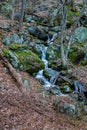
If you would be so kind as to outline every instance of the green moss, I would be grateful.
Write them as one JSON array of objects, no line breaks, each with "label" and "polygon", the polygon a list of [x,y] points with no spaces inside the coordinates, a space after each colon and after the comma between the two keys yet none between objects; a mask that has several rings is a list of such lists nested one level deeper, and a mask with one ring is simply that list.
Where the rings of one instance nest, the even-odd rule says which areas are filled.
[{"label": "green moss", "polygon": [[[9,60],[10,61],[14,61],[14,57],[18,57],[17,58],[19,62],[18,65],[19,63],[21,64],[17,66],[23,65],[24,70],[28,71],[30,74],[33,74],[44,68],[44,64],[41,60],[36,54],[29,50],[16,51],[12,51],[9,49],[4,49],[3,52],[5,55]],[[12,52],[13,53],[12,57],[11,57],[9,52]]]},{"label": "green moss", "polygon": [[17,55],[19,60],[24,67],[25,70],[32,74],[32,73],[37,72],[41,69],[45,68],[44,67],[44,64],[36,54],[29,50],[27,51],[20,51],[16,52]]},{"label": "green moss", "polygon": [[61,86],[61,91],[64,93],[68,93],[72,92],[72,91],[69,85],[67,84],[65,85],[62,87]]},{"label": "green moss", "polygon": [[[34,61],[40,62],[41,61],[36,54],[29,50],[28,51],[24,50],[26,51],[17,51],[16,53],[21,59],[22,61],[22,59],[26,60],[30,59],[33,61],[36,60]],[[28,59],[26,59],[26,58],[27,58]]]},{"label": "green moss", "polygon": [[87,60],[82,60],[80,63],[80,65],[84,65],[83,66],[87,65]]},{"label": "green moss", "polygon": [[70,10],[68,14],[67,20],[69,25],[70,24],[71,24],[75,21],[71,20],[73,19],[73,17],[77,16],[75,17],[79,16],[79,12],[77,11],[75,12]]},{"label": "green moss", "polygon": [[8,47],[12,50],[23,50],[27,48],[25,45],[16,44],[12,44]]},{"label": "green moss", "polygon": [[5,56],[9,58],[9,49],[3,49],[3,52]]},{"label": "green moss", "polygon": [[50,79],[49,73],[45,70],[44,69],[43,74],[47,79]]},{"label": "green moss", "polygon": [[73,46],[70,51],[69,53],[69,57],[71,61],[75,64],[77,64],[81,65],[87,63],[84,61],[85,51],[86,51],[84,47],[80,47],[78,44],[77,46]]}]

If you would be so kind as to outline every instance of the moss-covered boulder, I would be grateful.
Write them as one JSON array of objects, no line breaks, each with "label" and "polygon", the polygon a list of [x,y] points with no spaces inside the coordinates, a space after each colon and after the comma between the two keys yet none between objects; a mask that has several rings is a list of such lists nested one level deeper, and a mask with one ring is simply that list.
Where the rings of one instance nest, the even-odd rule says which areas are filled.
[{"label": "moss-covered boulder", "polygon": [[74,11],[70,10],[68,13],[67,22],[67,27],[69,27],[74,23],[76,18],[79,16],[79,12],[78,11]]},{"label": "moss-covered boulder", "polygon": [[37,72],[42,69],[44,68],[44,64],[36,54],[29,50],[24,50],[26,51],[19,51],[15,53],[17,54],[19,61],[20,59],[21,64],[23,65],[25,70],[32,74],[33,73]]},{"label": "moss-covered boulder", "polygon": [[50,45],[47,50],[47,55],[46,53],[47,57],[47,58],[49,66],[53,64],[51,63],[54,63],[54,61],[57,61],[60,56],[60,46],[58,45],[53,45],[55,44],[51,45]]},{"label": "moss-covered boulder", "polygon": [[75,45],[71,47],[69,54],[69,59],[75,64],[83,65],[87,65],[87,57],[86,59],[87,49],[85,47],[80,45],[79,47],[79,43],[78,45]]},{"label": "moss-covered boulder", "polygon": [[7,50],[3,50],[3,51],[5,55],[9,60],[13,66],[13,62],[11,61],[15,61],[15,65],[17,62],[18,64],[16,68],[20,68],[18,67],[23,66],[23,69],[31,74],[33,74],[44,68],[44,64],[36,54],[29,50],[21,50],[23,51],[20,50],[16,51],[18,50],[14,51],[9,50],[11,49],[5,49]]},{"label": "moss-covered boulder", "polygon": [[9,45],[9,49],[13,50],[14,51],[19,51],[20,50],[21,51],[27,49],[27,47],[28,46],[24,45],[17,44],[16,43],[14,44]]}]

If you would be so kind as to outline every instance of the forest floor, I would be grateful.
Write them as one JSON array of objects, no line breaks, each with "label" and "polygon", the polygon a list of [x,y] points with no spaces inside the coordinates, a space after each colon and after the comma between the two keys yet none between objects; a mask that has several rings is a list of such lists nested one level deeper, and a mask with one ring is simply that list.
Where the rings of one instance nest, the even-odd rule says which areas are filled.
[{"label": "forest floor", "polygon": [[[87,130],[87,124],[82,118],[80,119],[76,119],[66,115],[60,113],[53,110],[53,104],[52,106],[53,97],[50,95],[46,97],[44,97],[44,94],[39,92],[39,89],[42,88],[41,84],[34,78],[25,72],[19,72],[21,77],[25,78],[29,80],[29,88],[26,93],[23,93],[23,94],[19,91],[17,82],[15,80],[12,76],[7,67],[3,64],[3,60],[1,58],[0,61],[0,130]],[[87,83],[87,66],[83,67],[79,67],[73,70],[74,75],[76,75],[80,81],[84,82],[82,83]],[[0,40],[0,47],[3,46],[3,45]],[[3,24],[3,21],[0,20],[0,24]],[[4,22],[8,22],[5,20],[4,18]]]},{"label": "forest floor", "polygon": [[52,98],[50,95],[46,97],[44,97],[43,93],[39,93],[39,89],[42,87],[38,81],[34,78],[30,76],[25,72],[21,72],[21,77],[24,77],[29,80],[29,90],[27,90],[27,92],[23,94],[19,91],[17,82],[15,80],[11,75],[8,69],[4,65],[2,60],[0,58],[0,130],[87,130],[87,123],[83,121],[83,119],[78,120],[76,119],[60,113],[53,110],[52,99]]}]

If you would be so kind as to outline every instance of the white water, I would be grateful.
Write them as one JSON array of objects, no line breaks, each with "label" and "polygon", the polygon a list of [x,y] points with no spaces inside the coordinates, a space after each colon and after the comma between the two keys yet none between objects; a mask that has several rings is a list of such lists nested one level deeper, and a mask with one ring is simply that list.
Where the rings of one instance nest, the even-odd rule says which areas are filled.
[{"label": "white water", "polygon": [[[37,73],[36,77],[37,79],[42,81],[43,83],[43,85],[45,89],[49,89],[51,85],[51,83],[45,78],[43,74],[43,70],[41,70]],[[48,62],[46,58],[47,47],[45,47],[41,49],[42,53],[42,54],[41,58],[44,63],[45,67],[46,70],[48,67]]]},{"label": "white water", "polygon": [[[42,81],[43,85],[43,86],[45,89],[49,89],[52,85],[56,75],[52,75],[49,81],[47,80],[43,74],[43,70],[41,70],[37,73],[36,78],[41,81]],[[45,71],[46,70],[55,71],[50,68],[48,68],[48,59],[47,61],[46,56],[47,48],[49,47],[43,46],[45,47],[40,47],[40,52],[41,50],[42,54],[41,58],[44,63],[45,67]],[[49,37],[48,38],[47,42],[48,44],[51,43],[51,41]],[[53,41],[56,35],[57,37],[57,34],[54,34],[52,38]]]}]

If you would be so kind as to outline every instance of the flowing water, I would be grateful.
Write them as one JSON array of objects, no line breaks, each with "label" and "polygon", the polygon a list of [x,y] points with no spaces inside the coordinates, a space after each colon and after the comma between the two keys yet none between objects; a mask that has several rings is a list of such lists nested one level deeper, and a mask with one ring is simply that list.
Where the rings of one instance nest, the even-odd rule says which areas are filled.
[{"label": "flowing water", "polygon": [[[36,78],[40,81],[42,82],[43,86],[45,89],[49,89],[53,84],[55,78],[58,74],[59,72],[56,71],[51,69],[52,68],[48,68],[48,59],[47,61],[46,56],[47,48],[49,47],[45,46],[44,47],[40,47],[40,52],[41,50],[42,54],[41,58],[44,63],[45,67],[44,69],[49,73],[50,77],[49,81],[43,74],[43,71],[45,70],[41,70],[37,73]],[[49,44],[51,40],[50,40],[49,36],[47,42]],[[53,39],[55,34],[54,34],[52,38]]]}]

